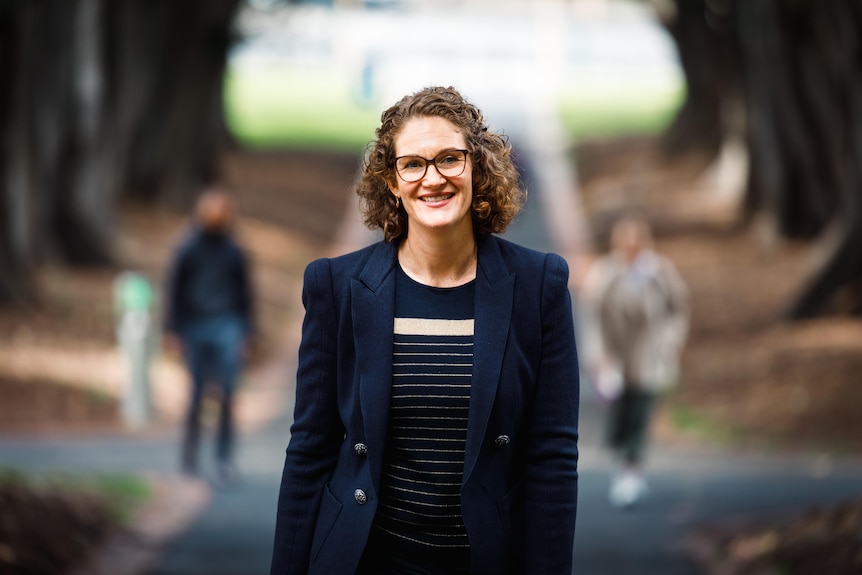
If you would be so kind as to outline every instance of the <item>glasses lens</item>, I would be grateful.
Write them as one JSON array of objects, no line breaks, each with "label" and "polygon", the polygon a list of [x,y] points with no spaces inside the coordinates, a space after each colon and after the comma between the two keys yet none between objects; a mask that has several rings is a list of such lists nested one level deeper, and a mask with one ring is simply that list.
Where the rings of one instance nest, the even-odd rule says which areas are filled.
[{"label": "glasses lens", "polygon": [[439,172],[443,175],[449,177],[454,177],[460,175],[464,170],[466,163],[466,155],[464,151],[456,150],[443,152],[435,158],[434,162]]},{"label": "glasses lens", "polygon": [[396,159],[396,168],[400,176],[407,182],[412,182],[420,180],[426,172],[426,162],[422,157],[416,156],[407,156]]},{"label": "glasses lens", "polygon": [[[467,152],[462,150],[448,150],[441,153],[432,161],[440,174],[446,177],[456,177],[463,173],[466,165],[466,156]],[[420,156],[404,156],[396,159],[395,167],[400,177],[406,182],[415,182],[421,180],[427,172],[427,161]]]}]

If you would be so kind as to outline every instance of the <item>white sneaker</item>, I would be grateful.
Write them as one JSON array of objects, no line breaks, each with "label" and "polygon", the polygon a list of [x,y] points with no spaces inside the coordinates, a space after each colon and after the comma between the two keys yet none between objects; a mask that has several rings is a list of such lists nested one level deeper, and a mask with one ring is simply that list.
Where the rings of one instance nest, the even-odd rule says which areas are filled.
[{"label": "white sneaker", "polygon": [[646,483],[640,474],[631,471],[627,471],[615,477],[611,484],[609,495],[610,503],[616,507],[625,508],[629,508],[634,505],[647,494],[648,490]]}]

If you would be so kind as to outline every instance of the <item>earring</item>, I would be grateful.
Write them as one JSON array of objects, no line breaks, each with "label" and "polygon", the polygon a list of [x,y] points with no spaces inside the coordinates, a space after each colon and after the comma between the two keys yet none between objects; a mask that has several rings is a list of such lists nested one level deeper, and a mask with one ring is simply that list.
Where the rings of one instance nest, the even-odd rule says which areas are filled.
[{"label": "earring", "polygon": [[401,200],[400,196],[395,196],[396,198],[396,209],[399,209],[401,205]]}]

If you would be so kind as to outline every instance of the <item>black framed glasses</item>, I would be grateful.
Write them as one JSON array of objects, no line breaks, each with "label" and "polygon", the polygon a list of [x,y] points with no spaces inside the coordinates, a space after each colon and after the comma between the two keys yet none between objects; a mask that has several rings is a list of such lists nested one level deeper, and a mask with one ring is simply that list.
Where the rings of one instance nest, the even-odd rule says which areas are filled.
[{"label": "black framed glasses", "polygon": [[395,169],[400,178],[407,183],[417,182],[425,176],[429,164],[433,164],[441,175],[447,178],[461,176],[466,166],[466,159],[469,151],[461,149],[453,149],[440,152],[435,158],[429,159],[414,155],[408,155],[395,158]]}]

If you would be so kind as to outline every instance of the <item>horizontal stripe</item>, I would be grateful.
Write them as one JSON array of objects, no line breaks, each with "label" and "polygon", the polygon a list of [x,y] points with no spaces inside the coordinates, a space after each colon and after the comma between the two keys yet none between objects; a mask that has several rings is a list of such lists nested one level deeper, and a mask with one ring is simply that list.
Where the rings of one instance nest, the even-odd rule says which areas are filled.
[{"label": "horizontal stripe", "polygon": [[[455,441],[459,441],[464,444],[465,442],[463,437],[457,438],[435,437],[424,437],[413,435],[394,435],[391,439],[396,439],[400,441],[428,441],[432,442],[437,441],[446,441],[451,442]],[[408,431],[413,431],[415,428],[410,427]]]},{"label": "horizontal stripe", "polygon": [[441,548],[469,548],[469,544],[457,545],[438,545],[432,544],[399,534],[379,526],[377,527],[382,530],[395,537],[428,547]]},{"label": "horizontal stripe", "polygon": [[395,318],[394,323],[394,334],[399,335],[446,336],[472,336],[474,333],[474,319],[458,320],[413,318]]},{"label": "horizontal stripe", "polygon": [[[444,416],[421,416],[399,415],[392,418],[397,421],[407,420],[412,421],[420,420],[443,421],[465,421],[465,418],[456,416],[452,417]],[[411,406],[402,406],[403,410]],[[466,427],[459,428],[466,432]],[[459,409],[464,409],[463,407]]]},{"label": "horizontal stripe", "polygon": [[[447,340],[444,342],[432,342],[408,341],[405,339],[393,342],[395,346],[408,347],[428,347],[443,346],[455,348],[460,347],[472,347],[474,342],[467,342],[463,343]],[[400,353],[406,353],[404,352],[396,352],[396,355]]]},{"label": "horizontal stripe", "polygon": [[456,374],[452,373],[404,373],[402,374],[393,374],[394,377],[472,377],[471,373]]},{"label": "horizontal stripe", "polygon": [[[391,488],[395,491],[403,492],[432,497],[435,499],[456,497],[460,499],[460,494],[457,492],[442,494],[414,489],[397,485],[395,485]],[[441,504],[435,504],[438,506],[445,506]]]},{"label": "horizontal stripe", "polygon": [[[427,405],[393,405],[391,409],[396,409],[400,411],[406,411],[408,410],[413,411],[425,409],[429,409]],[[470,409],[470,405],[456,405],[454,406],[446,406],[446,411],[456,410],[461,410]],[[416,416],[412,419],[421,419],[421,416]],[[425,419],[433,419],[429,417]],[[463,417],[467,417],[466,415]],[[467,429],[466,427],[463,429]]]},{"label": "horizontal stripe", "polygon": [[[412,446],[408,447],[403,447],[397,448],[402,451],[418,452],[425,453],[465,453],[465,450],[434,449],[416,448]],[[442,457],[439,461],[443,461]]]},{"label": "horizontal stripe", "polygon": [[469,389],[472,387],[471,384],[452,384],[430,383],[426,383],[401,383],[393,384],[392,388],[420,387],[440,388],[463,389]]},{"label": "horizontal stripe", "polygon": [[[396,523],[413,526],[424,527],[427,525],[425,522],[417,521],[411,521],[406,519],[402,517],[398,517],[390,515],[385,513],[381,513],[380,517],[384,518]],[[456,525],[451,528],[457,529],[459,525]],[[454,515],[450,517],[460,517],[460,515]]]},{"label": "horizontal stripe", "polygon": [[399,367],[427,367],[433,365],[437,365],[441,367],[473,367],[473,363],[440,363],[436,362],[424,363],[419,363],[403,362],[399,361],[394,364]]},{"label": "horizontal stripe", "polygon": [[473,353],[436,353],[414,352],[395,352],[393,355],[393,361],[397,363],[400,362],[413,360],[415,358],[421,358],[431,362],[440,363],[435,358],[452,358],[453,361],[469,361],[472,363]]},{"label": "horizontal stripe", "polygon": [[440,470],[444,470],[449,473],[453,473],[459,470],[463,474],[463,462],[459,462],[454,456],[452,460],[432,459],[417,459],[415,454],[414,457],[408,460],[402,458],[401,461],[406,463],[419,465],[423,465],[422,473],[424,474],[429,467],[433,466]]},{"label": "horizontal stripe", "polygon": [[437,431],[444,432],[448,431],[455,432],[459,432],[463,433],[466,432],[466,428],[459,427],[457,428],[437,427],[421,426],[409,426],[401,425],[400,428],[418,431]]},{"label": "horizontal stripe", "polygon": [[405,483],[411,483],[416,484],[437,486],[446,487],[460,487],[460,482],[439,482],[425,481],[407,478],[390,473],[385,473],[384,475],[394,480]]}]

